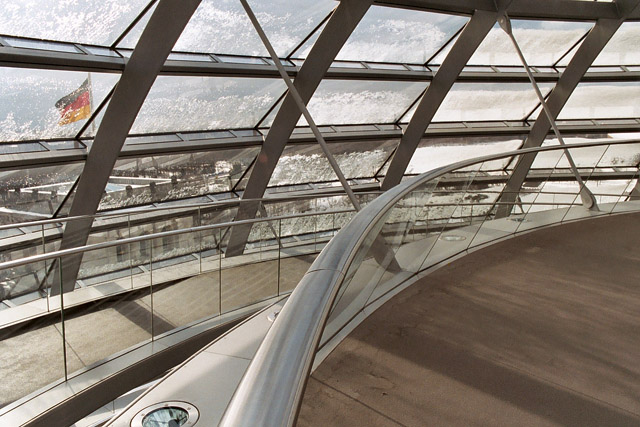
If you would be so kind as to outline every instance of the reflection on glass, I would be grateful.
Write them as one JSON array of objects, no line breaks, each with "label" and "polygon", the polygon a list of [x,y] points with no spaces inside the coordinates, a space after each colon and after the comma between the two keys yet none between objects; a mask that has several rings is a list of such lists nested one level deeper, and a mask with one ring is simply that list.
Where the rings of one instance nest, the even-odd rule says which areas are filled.
[{"label": "reflection on glass", "polygon": [[285,83],[279,79],[210,77],[189,77],[159,76],[155,82],[140,111],[130,133],[200,130],[253,127],[285,90]]},{"label": "reflection on glass", "polygon": [[[203,0],[173,49],[180,51],[220,53],[243,55],[269,56],[240,2],[236,0]],[[279,56],[285,56],[302,41],[325,16],[336,6],[335,2],[328,0],[298,0],[294,2],[284,0],[266,1],[249,0],[249,4]]]},{"label": "reflection on glass", "polygon": [[571,95],[569,99],[559,115],[559,119],[596,118],[609,118],[636,117],[640,116],[640,104],[637,99],[640,99],[640,84],[633,82],[607,82],[605,83],[580,83]]},{"label": "reflection on glass", "polygon": [[[520,120],[527,116],[537,105],[538,99],[530,83],[456,83],[449,92],[434,117],[434,121],[463,121],[486,120]],[[551,84],[542,83],[538,85],[544,96],[552,88]],[[404,117],[402,121],[408,121],[410,117]]]},{"label": "reflection on glass", "polygon": [[[12,68],[0,68],[0,141],[11,141],[31,139],[62,138],[74,137],[81,127],[86,123],[86,118],[67,123],[63,123],[61,114],[62,108],[55,107],[57,103],[72,94],[82,86],[89,76],[86,72],[77,72]],[[89,96],[92,112],[106,96],[118,79],[118,74],[90,73],[91,83],[89,87]]]},{"label": "reflection on glass", "polygon": [[[459,16],[380,6],[372,6],[351,35],[336,59],[363,61],[424,63],[457,31],[467,22],[468,18]],[[301,57],[306,57],[309,51],[303,53]]]},{"label": "reflection on glass", "polygon": [[[152,338],[152,306],[150,288],[146,287],[141,289],[139,293],[115,293],[109,298],[104,298],[91,304],[78,305],[73,311],[65,312],[64,320],[65,324],[65,343],[67,347],[67,371],[71,373],[104,359],[117,352],[143,344]],[[65,301],[87,299],[85,288],[78,288],[71,293],[64,294]],[[84,254],[93,259],[104,259],[111,254],[103,250],[97,250]],[[113,282],[112,291],[118,286]]]},{"label": "reflection on glass", "polygon": [[605,47],[595,60],[593,65],[628,64],[636,64],[640,63],[640,22],[624,22],[609,41]]},{"label": "reflection on glass", "polygon": [[0,383],[0,406],[4,406],[55,381],[65,378],[65,362],[63,356],[63,349],[61,319],[60,313],[53,315],[49,318],[36,318],[15,328],[3,328],[0,332],[0,374],[3,379]]},{"label": "reflection on glass", "polygon": [[[287,185],[312,182],[334,181],[338,179],[318,144],[304,145],[292,144],[287,146],[276,167],[268,186]],[[397,140],[390,140],[386,141],[373,141],[341,143],[332,143],[328,145],[342,172],[346,178],[360,178],[373,177],[379,168],[397,144]]]},{"label": "reflection on glass", "polygon": [[82,164],[78,163],[59,166],[50,166],[37,168],[9,170],[0,172],[0,205],[3,209],[0,215],[0,224],[5,224],[50,218],[62,202],[82,170]]},{"label": "reflection on glass", "polygon": [[[513,34],[529,65],[552,65],[584,35],[592,27],[593,23],[577,22],[549,21],[519,20],[512,20]],[[511,41],[507,34],[496,24],[467,63],[475,65],[489,64],[494,65],[521,65],[521,62]],[[573,55],[568,55],[569,59]]]},{"label": "reflection on glass", "polygon": [[[412,158],[407,168],[406,174],[417,174],[422,173],[463,160],[515,150],[519,148],[523,142],[522,138],[512,137],[467,137],[463,138],[425,138],[421,141]],[[485,170],[502,170],[511,158],[506,158],[492,162],[484,167]]]},{"label": "reflection on glass", "polygon": [[117,161],[98,209],[103,210],[129,206],[141,205],[156,202],[181,199],[207,194],[230,191],[255,157],[259,149],[257,146],[243,149],[236,149],[125,159],[121,159]]},{"label": "reflection on glass", "polygon": [[158,2],[155,2],[147,12],[140,19],[136,24],[125,36],[117,45],[118,48],[123,48],[134,49],[142,33],[154,11],[157,6]]},{"label": "reflection on glass", "polygon": [[130,0],[125,2],[118,0],[86,0],[80,1],[39,0],[11,2],[0,8],[0,26],[3,34],[45,39],[101,45],[110,45],[140,12],[147,4],[149,0]]},{"label": "reflection on glass", "polygon": [[[371,123],[390,123],[395,121],[414,101],[426,87],[425,82],[373,81],[363,81],[323,80],[308,104],[309,111],[316,124],[348,124]],[[297,125],[302,126],[308,124],[302,116]]]}]

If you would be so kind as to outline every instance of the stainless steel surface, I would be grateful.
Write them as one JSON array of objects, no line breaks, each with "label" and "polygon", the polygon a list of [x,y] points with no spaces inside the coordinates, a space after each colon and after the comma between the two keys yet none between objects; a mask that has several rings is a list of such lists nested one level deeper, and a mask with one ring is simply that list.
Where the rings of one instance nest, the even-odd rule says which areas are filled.
[{"label": "stainless steel surface", "polygon": [[[526,60],[513,34],[510,19],[506,13],[498,18],[499,24],[509,37],[526,71],[532,86],[548,120],[560,145],[566,145],[562,136],[556,124],[554,115],[550,110],[541,92]],[[572,172],[581,188],[580,193],[583,204],[590,209],[597,209],[597,204],[593,195],[586,187],[573,159],[569,151],[565,149],[564,153],[570,165]]]},{"label": "stainless steel surface", "polygon": [[[300,71],[295,83],[296,88],[304,103],[308,103],[331,64],[348,38],[369,8],[373,0],[354,0],[347,2],[341,2],[334,12],[312,48]],[[246,186],[243,198],[259,198],[263,196],[278,161],[301,115],[300,111],[291,93],[284,98],[259,154]],[[232,228],[229,243],[229,256],[242,254],[251,229],[245,226]],[[255,217],[257,210],[257,204],[249,202],[240,205],[236,218],[241,220]]]},{"label": "stainless steel surface", "polygon": [[[251,426],[260,420],[261,425],[276,426],[294,426],[307,379],[328,318],[337,296],[354,260],[359,256],[362,244],[368,239],[370,245],[373,237],[369,235],[372,230],[380,230],[379,222],[391,208],[413,190],[452,171],[461,170],[474,164],[481,165],[487,161],[524,154],[555,150],[573,149],[587,146],[582,144],[573,144],[560,147],[533,148],[515,151],[497,156],[487,156],[443,167],[408,180],[389,190],[367,206],[330,242],[313,264],[301,283],[294,291],[256,354],[225,413],[221,426]],[[347,318],[345,324],[341,323],[331,328],[338,331],[351,322],[353,318]],[[448,245],[463,242],[467,239],[442,243]],[[334,332],[325,342],[337,336],[340,332]],[[288,392],[278,393],[268,393],[274,389]],[[590,146],[608,145],[605,141]],[[490,211],[482,222],[483,225],[492,211]],[[559,222],[565,218],[565,213],[559,217]],[[596,157],[594,169],[600,161]],[[358,310],[365,310],[366,305]]]},{"label": "stainless steel surface", "polygon": [[[132,243],[185,234],[223,228],[236,225],[244,225],[281,220],[315,216],[319,214],[315,212],[306,213],[266,218],[259,218],[193,227],[186,228],[133,237],[125,238],[114,241],[110,241],[58,250],[53,252],[30,256],[15,260],[0,263],[0,270],[9,269],[37,262],[56,259],[66,256],[80,254],[94,250],[124,245]],[[320,215],[354,212],[351,210],[335,210],[333,211],[323,211]]]},{"label": "stainless steel surface", "polygon": [[[79,180],[69,214],[71,216],[96,214],[104,189],[128,134],[143,103],[161,68],[184,28],[200,3],[200,0],[187,0],[179,2],[167,0],[160,0],[144,30],[132,54],[113,94],[86,160],[83,172]],[[68,224],[63,235],[61,249],[85,245],[91,226],[91,221],[76,221]],[[64,259],[61,291],[66,292],[73,289],[82,260],[81,256]]]},{"label": "stainless steel surface", "polygon": [[[552,118],[556,119],[583,77],[597,57],[625,20],[624,14],[621,18],[599,19],[578,48],[558,82],[548,97],[547,105]],[[505,189],[505,193],[500,200],[514,202],[513,193],[521,187],[528,172],[535,159],[535,155],[521,157],[515,167]],[[541,145],[551,129],[551,123],[546,114],[539,114],[522,148],[536,147]],[[509,205],[504,205],[498,210],[498,215],[505,217],[508,213]],[[625,2],[626,7],[634,4],[637,10],[640,3],[636,0]],[[628,15],[632,12],[631,7],[623,9]]]},{"label": "stainless steel surface", "polygon": [[246,0],[240,0],[248,16],[264,45],[269,53],[288,89],[288,94],[292,96],[301,113],[303,114],[306,120],[329,162],[356,211],[361,209],[360,205],[339,166],[330,151],[321,133],[306,106],[297,89],[288,75],[265,33],[255,15]]},{"label": "stainless steel surface", "polygon": [[394,154],[381,186],[381,190],[388,190],[400,182],[417,148],[420,141],[440,106],[462,70],[495,23],[498,16],[497,12],[491,12],[478,10],[474,14],[461,33],[440,67],[421,99],[410,121]]}]

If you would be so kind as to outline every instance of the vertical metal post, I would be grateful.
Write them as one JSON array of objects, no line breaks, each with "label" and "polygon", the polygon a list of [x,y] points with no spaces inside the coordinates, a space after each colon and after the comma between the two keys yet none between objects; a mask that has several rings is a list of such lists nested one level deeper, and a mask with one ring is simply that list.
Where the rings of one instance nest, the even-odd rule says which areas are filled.
[{"label": "vertical metal post", "polygon": [[[132,246],[130,242],[128,245],[129,260],[130,274],[130,281],[131,289],[135,288],[134,287],[133,280],[133,269],[132,250]],[[130,214],[127,214],[128,232],[128,237],[131,238],[131,229]]]},{"label": "vertical metal post", "polygon": [[[64,293],[61,289],[60,293],[60,307],[61,329],[62,337],[63,353],[64,375],[65,382],[68,380],[67,358],[66,351],[66,333],[65,329],[64,308]],[[58,283],[62,289],[63,284],[62,279],[62,260],[59,256],[58,261],[60,268],[58,269],[60,282]]]},{"label": "vertical metal post", "polygon": [[[49,269],[48,262],[44,260],[44,277],[40,284],[39,288],[42,289],[44,286],[44,293],[46,298],[47,308],[47,312],[51,311],[50,310],[49,301],[49,293],[47,290],[46,282],[49,274]],[[46,246],[45,237],[44,224],[41,224],[41,233],[42,253],[45,254],[46,252]]]},{"label": "vertical metal post", "polygon": [[359,211],[361,207],[340,168],[330,151],[321,133],[317,127],[305,104],[287,73],[271,44],[246,0],[240,0],[248,16],[275,64],[281,76],[285,82],[296,104],[307,121],[318,142],[337,176],[355,209]]},{"label": "vertical metal post", "polygon": [[[541,92],[518,44],[513,34],[510,20],[506,13],[498,17],[498,22],[501,27],[509,37],[522,63],[547,118],[560,144],[564,146],[565,144],[550,110]],[[569,150],[565,149],[564,151],[573,173],[580,187],[580,195],[584,206],[593,210],[598,210],[596,201],[593,195],[586,186],[582,179]]]},{"label": "vertical metal post", "polygon": [[[277,270],[278,268],[277,275],[277,296],[280,296],[280,290],[281,268],[281,256],[282,246],[278,244],[278,255]],[[278,220],[278,240],[281,233],[281,229],[282,231],[281,225],[282,219]]]},{"label": "vertical metal post", "polygon": [[[199,274],[202,274],[202,268],[203,246],[203,240],[202,231],[198,231],[199,241]],[[201,209],[199,205],[198,210],[198,226],[202,225],[201,213]]]},{"label": "vertical metal post", "polygon": [[219,264],[218,268],[219,284],[219,315],[222,315],[222,236],[222,228],[217,229],[219,233],[218,246]]},{"label": "vertical metal post", "polygon": [[153,342],[155,337],[154,328],[154,320],[153,322],[154,317],[153,296],[153,249],[154,243],[153,245],[155,239],[149,239],[150,243],[149,248],[150,261],[149,265],[150,269],[149,270],[150,280],[149,289],[151,313],[151,339]]}]

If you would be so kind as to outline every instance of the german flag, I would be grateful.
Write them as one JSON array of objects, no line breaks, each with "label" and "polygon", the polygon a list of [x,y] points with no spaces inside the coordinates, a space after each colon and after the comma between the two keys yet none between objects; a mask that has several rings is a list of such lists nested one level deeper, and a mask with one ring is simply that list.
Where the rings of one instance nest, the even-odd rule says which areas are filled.
[{"label": "german flag", "polygon": [[58,124],[61,126],[65,125],[84,119],[89,118],[91,113],[90,90],[89,78],[87,78],[80,87],[56,102],[55,106],[59,111],[61,116]]}]

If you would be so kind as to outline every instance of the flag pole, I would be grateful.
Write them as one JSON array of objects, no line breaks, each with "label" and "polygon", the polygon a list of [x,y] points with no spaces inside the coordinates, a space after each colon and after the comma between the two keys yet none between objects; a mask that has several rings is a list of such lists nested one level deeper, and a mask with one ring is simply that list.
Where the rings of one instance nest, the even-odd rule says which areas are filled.
[{"label": "flag pole", "polygon": [[[88,79],[89,95],[90,101],[89,99],[90,113],[90,119],[92,118],[91,115],[93,112],[94,101],[93,98],[92,85],[91,74],[92,73],[88,72]],[[95,137],[96,131],[95,122],[95,118],[94,116],[91,122],[93,136]]]}]

